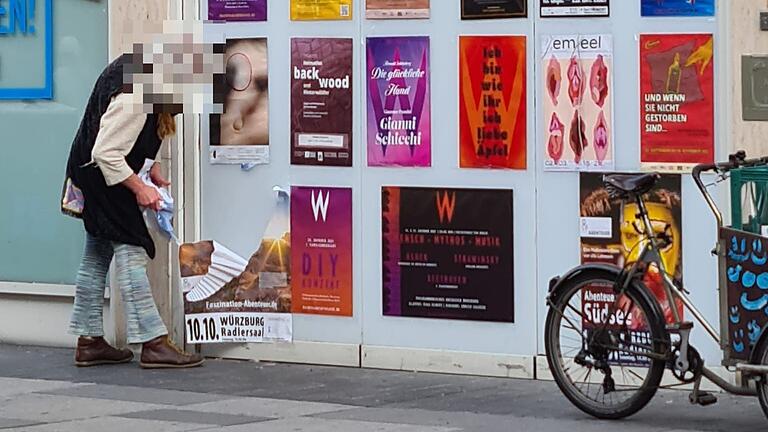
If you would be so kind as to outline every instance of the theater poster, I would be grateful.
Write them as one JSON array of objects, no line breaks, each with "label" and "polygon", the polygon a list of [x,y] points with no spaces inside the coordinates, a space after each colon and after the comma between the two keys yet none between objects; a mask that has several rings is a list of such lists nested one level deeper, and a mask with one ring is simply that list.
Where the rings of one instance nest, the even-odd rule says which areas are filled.
[{"label": "theater poster", "polygon": [[641,0],[641,16],[653,16],[700,17],[711,17],[715,15],[715,0]]},{"label": "theater poster", "polygon": [[292,38],[291,46],[291,163],[297,165],[352,166],[353,88],[353,39],[343,38]]},{"label": "theater poster", "polygon": [[429,18],[430,14],[430,0],[366,0],[366,18],[371,19],[422,19]]},{"label": "theater poster", "polygon": [[647,34],[640,36],[640,61],[641,163],[644,169],[676,172],[689,170],[697,164],[714,162],[714,85],[713,36],[709,34]]},{"label": "theater poster", "polygon": [[574,17],[608,17],[610,14],[610,0],[540,0],[540,16],[543,18],[552,18],[561,17],[565,18]]},{"label": "theater poster", "polygon": [[505,18],[522,18],[527,17],[527,4],[528,0],[461,0],[461,19],[482,19]]},{"label": "theater poster", "polygon": [[460,36],[459,102],[460,120],[460,168],[501,168],[526,169],[527,116],[526,36]]},{"label": "theater poster", "polygon": [[233,21],[267,21],[267,0],[208,0],[208,20]]},{"label": "theater poster", "polygon": [[270,160],[269,105],[268,71],[267,58],[267,38],[245,38],[243,39],[227,39],[225,52],[226,82],[221,88],[215,86],[214,91],[224,93],[215,97],[224,101],[224,113],[210,115],[209,137],[210,141],[209,154],[211,163],[216,164],[268,164]]},{"label": "theater poster", "polygon": [[291,233],[292,239],[291,258],[292,312],[297,313],[342,316],[352,316],[353,309],[352,300],[352,189],[346,188],[300,187],[292,187],[291,198]]},{"label": "theater poster", "polygon": [[352,6],[353,0],[290,0],[290,8],[291,20],[297,21],[312,20],[352,20]]},{"label": "theater poster", "polygon": [[543,132],[545,151],[544,170],[561,171],[602,171],[614,169],[613,78],[613,55],[612,36],[608,34],[583,35],[543,36],[542,41],[541,69],[545,75],[543,97],[541,101],[543,117]]},{"label": "theater poster", "polygon": [[505,189],[478,189],[382,187],[382,253],[383,315],[396,316],[501,322],[514,322],[513,199],[513,191]]},{"label": "theater poster", "polygon": [[[581,260],[582,264],[593,263],[606,263],[622,267],[628,263],[636,261],[643,250],[643,237],[637,232],[636,227],[642,229],[642,222],[637,216],[638,212],[637,205],[633,202],[623,202],[610,196],[604,185],[602,173],[580,173],[580,212]],[[646,194],[645,201],[649,217],[654,231],[658,233],[665,233],[671,241],[661,249],[661,258],[667,271],[676,283],[681,284],[683,272],[682,263],[682,225],[681,176],[672,174],[662,175],[656,187]],[[590,317],[592,324],[599,324],[600,312],[614,303],[601,294],[605,291],[605,287],[593,287],[583,291],[583,299],[584,317]],[[666,296],[661,274],[656,266],[652,266],[645,274],[643,281],[658,299],[668,323],[674,322],[674,315]],[[682,317],[683,306],[678,298],[677,307]]]},{"label": "theater poster", "polygon": [[255,252],[247,260],[217,241],[213,240],[182,244],[179,249],[180,270],[184,295],[186,341],[193,344],[203,343],[292,342],[291,245],[289,203],[288,193],[277,189],[272,216]]},{"label": "theater poster", "polygon": [[367,38],[366,48],[367,68],[367,149],[369,166],[396,166],[427,167],[431,166],[431,115],[430,110],[429,37],[414,36],[416,37],[375,37]]}]

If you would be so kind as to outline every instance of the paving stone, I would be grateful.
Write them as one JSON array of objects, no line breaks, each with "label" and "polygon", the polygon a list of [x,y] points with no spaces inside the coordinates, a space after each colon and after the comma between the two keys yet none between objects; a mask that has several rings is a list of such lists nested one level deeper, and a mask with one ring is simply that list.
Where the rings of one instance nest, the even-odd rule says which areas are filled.
[{"label": "paving stone", "polygon": [[23,426],[32,425],[40,422],[28,420],[24,420],[9,418],[0,418],[0,429],[4,429],[15,428]]},{"label": "paving stone", "polygon": [[0,377],[0,398],[30,393],[45,391],[50,391],[60,389],[70,389],[84,385],[65,381],[13,378]]},{"label": "paving stone", "polygon": [[152,420],[131,419],[115,417],[100,417],[91,419],[52,423],[42,425],[13,429],[14,432],[102,432],[106,431],[111,432],[135,432],[139,431],[156,432],[174,432],[193,431],[204,427],[200,425]]},{"label": "paving stone", "polygon": [[201,412],[189,410],[171,409],[157,409],[155,410],[139,411],[121,415],[119,417],[135,419],[156,420],[194,424],[226,426],[256,423],[271,420],[271,418],[217,413]]},{"label": "paving stone", "polygon": [[261,430],[272,432],[457,432],[461,429],[426,426],[419,426],[390,423],[380,423],[340,420],[328,420],[304,417],[270,421],[259,425],[257,429],[252,425],[243,425],[211,429],[204,429],[196,432],[252,432],[256,430]]},{"label": "paving stone", "polygon": [[235,399],[184,406],[185,409],[203,412],[215,412],[236,415],[242,415],[275,418],[280,418],[297,417],[349,409],[351,406],[345,405],[310,402],[305,402],[260,398],[241,398]]},{"label": "paving stone", "polygon": [[122,401],[112,401],[86,398],[39,394],[25,394],[0,401],[0,418],[9,418],[33,421],[39,423],[47,423],[88,418],[156,409],[162,407],[157,405]]},{"label": "paving stone", "polygon": [[180,406],[230,399],[234,397],[222,395],[190,392],[160,389],[126,386],[118,386],[98,384],[99,385],[86,385],[75,388],[54,390],[43,392],[47,394],[94,398],[99,399],[138,402],[156,404]]}]

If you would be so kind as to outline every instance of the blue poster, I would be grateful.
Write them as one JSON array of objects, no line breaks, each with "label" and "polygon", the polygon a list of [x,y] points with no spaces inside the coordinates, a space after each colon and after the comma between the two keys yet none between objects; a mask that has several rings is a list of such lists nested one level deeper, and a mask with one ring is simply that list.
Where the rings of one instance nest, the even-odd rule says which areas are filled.
[{"label": "blue poster", "polygon": [[715,15],[715,0],[641,0],[641,16],[689,16],[693,17],[706,16],[710,17]]}]

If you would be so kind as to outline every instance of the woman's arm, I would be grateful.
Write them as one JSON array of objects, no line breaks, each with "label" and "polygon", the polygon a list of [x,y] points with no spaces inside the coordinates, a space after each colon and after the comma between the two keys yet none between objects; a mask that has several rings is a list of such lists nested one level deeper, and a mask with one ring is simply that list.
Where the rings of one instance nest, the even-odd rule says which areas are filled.
[{"label": "woman's arm", "polygon": [[92,158],[96,162],[104,177],[108,186],[120,184],[134,174],[125,159],[132,149],[146,122],[146,114],[135,114],[127,111],[124,104],[131,103],[131,95],[122,93],[113,98],[101,119],[99,131],[92,152]]}]

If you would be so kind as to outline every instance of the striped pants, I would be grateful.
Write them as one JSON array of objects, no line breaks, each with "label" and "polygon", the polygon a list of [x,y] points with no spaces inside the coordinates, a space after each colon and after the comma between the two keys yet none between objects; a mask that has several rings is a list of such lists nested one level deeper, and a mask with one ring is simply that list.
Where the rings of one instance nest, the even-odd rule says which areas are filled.
[{"label": "striped pants", "polygon": [[103,314],[104,296],[108,269],[114,255],[117,280],[126,311],[128,343],[142,343],[167,334],[167,330],[160,316],[153,298],[146,270],[148,257],[142,247],[116,243],[86,234],[86,243],[83,257],[76,280],[76,292],[73,312],[69,329],[70,333],[80,336],[103,336]]}]

